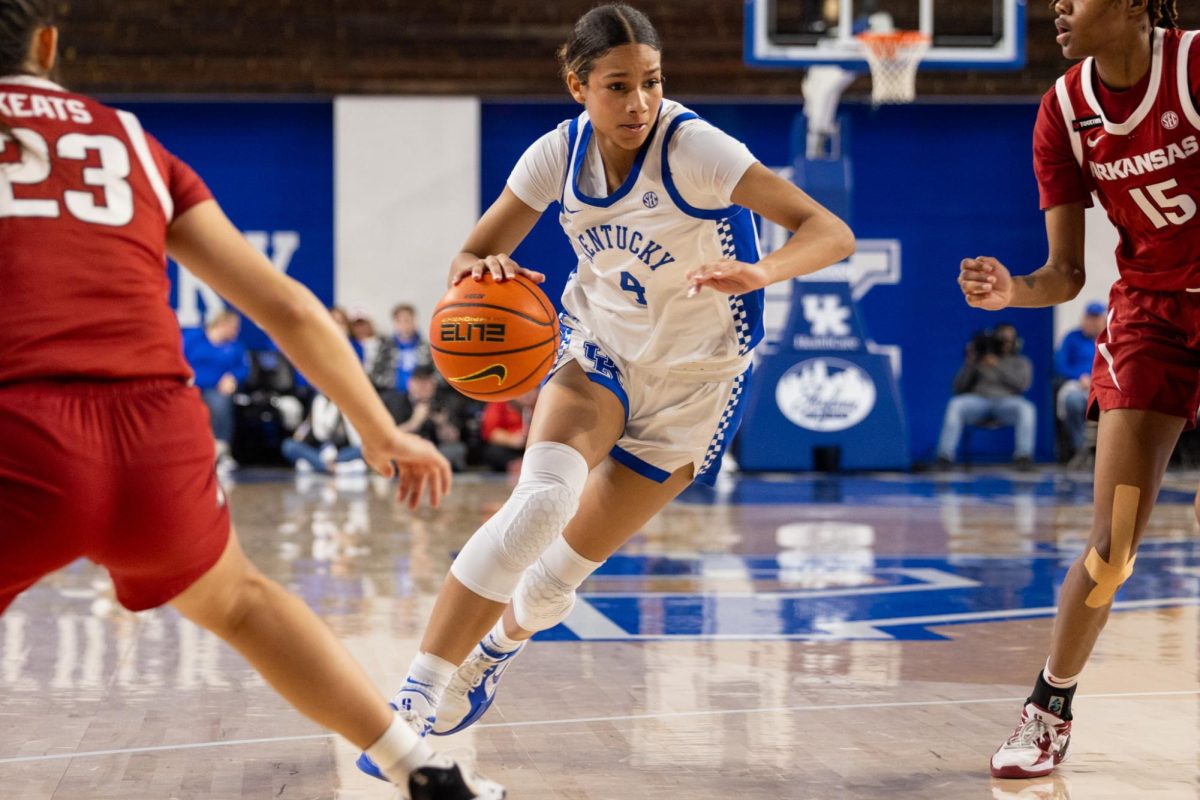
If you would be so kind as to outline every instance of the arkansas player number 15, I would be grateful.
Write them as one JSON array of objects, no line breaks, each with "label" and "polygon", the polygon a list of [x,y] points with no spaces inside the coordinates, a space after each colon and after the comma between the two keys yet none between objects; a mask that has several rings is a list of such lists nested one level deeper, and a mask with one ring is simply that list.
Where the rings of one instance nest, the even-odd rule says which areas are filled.
[{"label": "arkansas player number 15", "polygon": [[1167,193],[1178,188],[1178,182],[1173,179],[1168,181],[1143,188],[1130,188],[1130,193],[1137,204],[1158,229],[1166,228],[1169,224],[1183,225],[1197,214],[1197,204],[1188,194],[1177,194],[1173,196]]},{"label": "arkansas player number 15", "polygon": [[[122,141],[112,136],[69,133],[59,138],[55,150],[57,158],[83,162],[90,160],[90,153],[98,154],[99,166],[85,166],[82,170],[83,182],[86,186],[102,190],[102,202],[97,202],[97,192],[64,190],[61,205],[58,199],[16,199],[12,186],[33,186],[47,181],[51,174],[52,162],[49,147],[44,137],[33,130],[18,128],[13,132],[22,144],[20,164],[7,173],[8,181],[0,181],[0,217],[59,218],[62,214],[62,204],[73,217],[84,222],[116,227],[124,226],[132,220],[134,209],[132,188],[127,180],[131,167],[129,152]],[[6,136],[0,135],[0,162],[8,162],[5,156],[15,144]]]}]

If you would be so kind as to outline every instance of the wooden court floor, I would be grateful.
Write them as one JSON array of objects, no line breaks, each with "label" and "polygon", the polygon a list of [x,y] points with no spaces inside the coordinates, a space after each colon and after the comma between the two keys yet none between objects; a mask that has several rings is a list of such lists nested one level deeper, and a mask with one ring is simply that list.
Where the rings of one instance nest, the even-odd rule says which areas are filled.
[{"label": "wooden court floor", "polygon": [[[904,798],[1116,799],[1200,797],[1200,546],[1191,501],[1196,475],[1173,475],[1165,488],[1134,577],[1127,585],[1077,695],[1072,757],[1052,780],[995,783],[987,775],[988,756],[1009,731],[1046,651],[1056,586],[1082,544],[1090,517],[1088,475],[980,473],[925,477],[895,475],[734,481],[676,502],[589,582],[572,619],[529,648],[507,675],[497,704],[481,724],[436,746],[474,752],[484,772],[504,782],[517,800],[720,800]],[[0,621],[0,798],[7,800],[92,800],[394,798],[397,792],[356,772],[356,752],[291,711],[229,649],[166,609],[134,617],[116,606],[103,572],[79,562],[25,594]],[[244,475],[228,488],[245,549],[262,569],[301,595],[324,617],[388,695],[401,679],[452,553],[509,492],[505,479],[461,479],[447,510],[411,515],[393,506],[384,487],[362,478],[325,479],[268,473]]]}]

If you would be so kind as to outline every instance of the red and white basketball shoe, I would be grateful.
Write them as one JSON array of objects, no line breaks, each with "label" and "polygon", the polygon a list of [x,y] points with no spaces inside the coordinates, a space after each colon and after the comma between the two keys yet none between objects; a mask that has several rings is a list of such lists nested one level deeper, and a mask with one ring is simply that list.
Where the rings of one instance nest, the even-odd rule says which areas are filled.
[{"label": "red and white basketball shoe", "polygon": [[1005,743],[996,751],[991,760],[991,776],[998,778],[1034,778],[1050,774],[1056,766],[1066,759],[1071,733],[1071,722],[1058,717],[1031,702],[1024,706],[1019,724]]}]

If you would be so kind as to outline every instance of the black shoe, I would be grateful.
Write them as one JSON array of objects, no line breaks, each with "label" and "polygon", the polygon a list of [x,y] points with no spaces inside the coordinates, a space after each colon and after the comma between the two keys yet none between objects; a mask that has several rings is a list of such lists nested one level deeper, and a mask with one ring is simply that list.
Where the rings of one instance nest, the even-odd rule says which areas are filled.
[{"label": "black shoe", "polygon": [[1027,457],[1021,457],[1014,459],[1013,465],[1017,471],[1028,472],[1035,470],[1035,465],[1031,458]]},{"label": "black shoe", "polygon": [[428,765],[414,771],[409,775],[408,790],[410,800],[503,800],[506,794],[504,788],[494,782],[475,775],[471,779],[465,778],[457,763],[452,763],[447,767]]},{"label": "black shoe", "polygon": [[934,469],[937,471],[949,471],[956,468],[956,464],[950,459],[940,456],[939,456],[934,464]]}]

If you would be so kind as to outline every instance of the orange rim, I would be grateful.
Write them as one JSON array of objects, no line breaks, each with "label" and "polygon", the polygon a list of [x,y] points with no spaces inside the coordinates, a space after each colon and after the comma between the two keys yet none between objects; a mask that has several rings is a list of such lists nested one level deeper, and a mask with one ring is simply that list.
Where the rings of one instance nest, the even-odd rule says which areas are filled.
[{"label": "orange rim", "polygon": [[926,45],[930,42],[930,36],[918,31],[897,31],[888,33],[870,32],[864,32],[856,36],[868,49],[877,54],[888,58],[893,57],[896,52],[907,47]]}]

